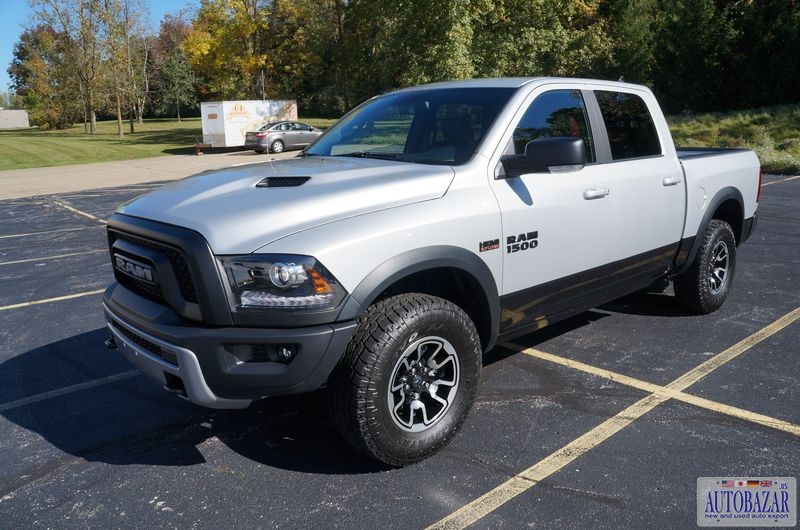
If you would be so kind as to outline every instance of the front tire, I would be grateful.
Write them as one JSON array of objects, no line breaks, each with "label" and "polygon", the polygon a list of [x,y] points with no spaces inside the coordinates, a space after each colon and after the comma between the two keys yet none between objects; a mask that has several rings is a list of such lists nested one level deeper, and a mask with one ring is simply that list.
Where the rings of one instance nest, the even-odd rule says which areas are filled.
[{"label": "front tire", "polygon": [[713,219],[706,230],[702,243],[689,269],[674,279],[674,290],[679,303],[691,311],[700,314],[708,314],[719,309],[727,298],[733,281],[736,261],[736,241],[730,225],[722,220]]},{"label": "front tire", "polygon": [[341,435],[356,448],[375,459],[393,466],[402,466],[418,462],[444,447],[457,432],[471,407],[477,389],[481,364],[481,349],[478,334],[470,318],[457,306],[441,298],[419,294],[405,294],[386,299],[372,306],[360,317],[358,327],[343,357],[329,380],[329,400],[332,418]]},{"label": "front tire", "polygon": [[284,151],[285,146],[282,140],[276,140],[271,144],[270,149],[272,153],[280,153]]}]

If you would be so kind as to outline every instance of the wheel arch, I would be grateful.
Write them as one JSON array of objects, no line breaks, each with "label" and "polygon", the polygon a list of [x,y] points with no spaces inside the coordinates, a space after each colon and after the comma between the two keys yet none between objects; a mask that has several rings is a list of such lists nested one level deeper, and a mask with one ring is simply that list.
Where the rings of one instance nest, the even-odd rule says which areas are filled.
[{"label": "wheel arch", "polygon": [[500,305],[497,287],[489,267],[479,257],[463,248],[443,245],[416,249],[402,253],[384,262],[368,274],[356,287],[339,315],[340,320],[355,319],[371,305],[387,297],[402,293],[417,292],[443,298],[457,305],[468,314],[477,328],[483,350],[487,351],[495,345],[499,329]]},{"label": "wheel arch", "polygon": [[703,236],[712,220],[716,219],[724,221],[730,225],[733,231],[737,246],[742,242],[744,223],[744,200],[740,190],[731,186],[720,189],[711,200],[699,225],[685,262],[679,265],[676,274],[680,274],[688,269],[695,258],[703,240]]}]

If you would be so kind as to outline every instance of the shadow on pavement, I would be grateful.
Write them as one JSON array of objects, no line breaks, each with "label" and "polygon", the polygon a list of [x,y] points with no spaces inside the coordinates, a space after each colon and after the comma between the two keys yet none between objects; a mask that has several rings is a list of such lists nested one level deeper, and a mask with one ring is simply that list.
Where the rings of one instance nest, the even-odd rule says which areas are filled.
[{"label": "shadow on pavement", "polygon": [[616,300],[599,307],[601,309],[616,313],[630,314],[644,316],[670,317],[693,316],[697,316],[680,305],[675,297],[671,295],[651,292],[639,292]]},{"label": "shadow on pavement", "polygon": [[[288,470],[320,474],[355,474],[381,472],[385,467],[357,453],[341,439],[327,418],[326,391],[298,396],[264,399],[241,411],[218,411],[195,406],[163,391],[157,383],[136,372],[115,352],[106,350],[103,343],[107,336],[103,328],[49,344],[14,357],[0,365],[0,414],[18,426],[38,434],[60,451],[90,461],[119,465],[189,466],[206,462],[205,452],[212,451],[216,439],[244,457],[264,465]],[[123,379],[4,409],[8,403],[123,373]]]}]

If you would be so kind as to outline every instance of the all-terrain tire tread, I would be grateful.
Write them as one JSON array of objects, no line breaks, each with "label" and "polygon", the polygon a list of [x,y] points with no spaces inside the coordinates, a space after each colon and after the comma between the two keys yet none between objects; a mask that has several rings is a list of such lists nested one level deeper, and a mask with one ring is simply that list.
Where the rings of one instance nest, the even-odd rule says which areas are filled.
[{"label": "all-terrain tire tread", "polygon": [[[703,237],[702,242],[692,263],[688,270],[676,277],[673,283],[676,298],[681,305],[692,312],[698,314],[708,314],[718,309],[726,298],[732,284],[735,267],[735,239],[730,225],[724,221],[717,219],[712,219]],[[726,239],[728,244],[730,262],[727,281],[724,292],[716,296],[711,293],[706,278],[707,259],[717,241],[722,238]]]},{"label": "all-terrain tire tread", "polygon": [[[367,412],[370,400],[366,389],[374,376],[373,371],[384,344],[392,335],[400,332],[411,315],[441,311],[448,312],[464,326],[472,331],[472,341],[479,350],[479,341],[473,323],[463,311],[453,304],[442,299],[418,293],[410,293],[388,298],[370,307],[359,319],[357,328],[329,382],[329,406],[331,418],[338,431],[352,446],[373,458],[394,466],[403,466],[420,460],[449,442],[449,438],[443,439],[441,443],[427,451],[420,457],[409,459],[400,458],[387,453],[378,442],[373,432],[379,426],[375,423],[370,424]],[[456,432],[464,420],[462,416],[454,427]]]}]

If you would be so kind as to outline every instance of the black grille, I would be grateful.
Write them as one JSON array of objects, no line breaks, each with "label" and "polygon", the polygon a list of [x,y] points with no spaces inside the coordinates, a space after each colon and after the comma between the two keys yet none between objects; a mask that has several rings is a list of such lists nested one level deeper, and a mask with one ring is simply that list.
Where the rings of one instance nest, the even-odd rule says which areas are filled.
[{"label": "black grille", "polygon": [[165,351],[158,345],[144,338],[127,328],[112,319],[111,323],[119,332],[131,341],[143,349],[160,358],[176,366],[178,365],[176,356],[171,352]]},{"label": "black grille", "polygon": [[[171,246],[158,242],[123,233],[109,230],[108,234],[110,247],[118,239],[160,252],[167,257],[175,273],[182,297],[188,302],[198,304],[198,299],[190,271],[185,257],[181,251]],[[159,286],[141,281],[124,274],[115,272],[116,279],[123,285],[151,299],[163,303],[164,299]]]},{"label": "black grille", "polygon": [[118,282],[125,287],[147,298],[160,303],[165,304],[167,303],[160,288],[157,284],[141,280],[115,270],[115,276]]}]

